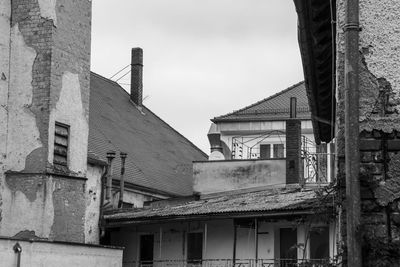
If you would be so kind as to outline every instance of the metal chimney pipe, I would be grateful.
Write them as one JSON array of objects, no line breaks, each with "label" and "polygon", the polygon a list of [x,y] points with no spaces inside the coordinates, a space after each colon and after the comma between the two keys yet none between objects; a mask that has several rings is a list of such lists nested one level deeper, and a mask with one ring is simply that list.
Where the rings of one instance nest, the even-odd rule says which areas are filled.
[{"label": "metal chimney pipe", "polygon": [[296,118],[297,116],[297,98],[295,97],[291,97],[290,100],[290,118]]},{"label": "metal chimney pipe", "polygon": [[116,154],[115,151],[108,151],[107,154],[108,167],[107,170],[108,174],[107,175],[106,195],[106,200],[108,200],[111,198],[112,180],[112,162],[115,157]]},{"label": "metal chimney pipe", "polygon": [[124,152],[120,152],[121,164],[121,168],[120,185],[120,192],[119,199],[118,208],[122,208],[123,206],[124,187],[124,181],[125,167],[125,163],[127,155],[128,154]]},{"label": "metal chimney pipe", "polygon": [[131,55],[131,92],[130,97],[133,102],[138,106],[142,106],[143,94],[143,52],[142,48],[132,48]]}]

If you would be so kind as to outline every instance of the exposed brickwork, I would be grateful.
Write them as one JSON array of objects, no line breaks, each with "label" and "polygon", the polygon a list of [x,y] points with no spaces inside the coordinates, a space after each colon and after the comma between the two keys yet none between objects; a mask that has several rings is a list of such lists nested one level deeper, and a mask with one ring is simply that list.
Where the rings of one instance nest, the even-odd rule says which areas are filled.
[{"label": "exposed brickwork", "polygon": [[27,159],[25,172],[33,172],[44,171],[46,166],[47,152],[48,127],[49,119],[49,112],[51,75],[51,53],[52,45],[53,21],[42,18],[40,12],[40,8],[37,0],[16,0],[12,2],[11,18],[12,18],[11,24],[13,28],[16,25],[24,37],[24,40],[27,45],[35,50],[37,54],[32,69],[32,78],[33,94],[32,103],[29,109],[35,114],[36,120],[36,124],[39,130],[43,147],[33,151]]},{"label": "exposed brickwork", "polygon": [[[12,62],[14,68],[20,70],[22,64],[32,72],[32,81],[26,81],[26,93],[28,100],[32,92],[32,102],[25,107],[34,114],[31,118],[40,133],[41,147],[28,152],[25,159],[25,169],[21,172],[5,172],[4,179],[5,184],[1,189],[0,196],[7,196],[7,202],[0,203],[0,212],[7,220],[0,219],[0,235],[74,242],[85,242],[86,181],[69,175],[78,173],[82,176],[86,174],[86,170],[89,100],[90,64],[91,0],[57,0],[54,7],[49,3],[40,5],[38,0],[11,0],[11,26],[21,42],[12,45],[14,57],[19,59]],[[72,121],[70,125],[75,134],[69,142],[80,148],[70,152],[72,156],[81,158],[78,172],[72,173],[70,169],[58,175],[48,174],[55,171],[48,156],[53,154],[50,147],[54,132],[54,124],[57,119]],[[21,56],[19,49],[28,49],[35,57],[30,62]],[[22,127],[18,115],[8,123]],[[64,107],[66,102],[72,106],[58,108],[62,95]],[[77,124],[77,112],[82,117]],[[85,140],[82,144],[75,140]],[[79,99],[82,103],[70,100]],[[14,85],[10,84],[10,93]],[[0,172],[0,179],[4,178]]]},{"label": "exposed brickwork", "polygon": [[286,121],[286,184],[292,184],[301,182],[300,179],[300,172],[301,142],[301,121],[296,119],[291,119]]}]

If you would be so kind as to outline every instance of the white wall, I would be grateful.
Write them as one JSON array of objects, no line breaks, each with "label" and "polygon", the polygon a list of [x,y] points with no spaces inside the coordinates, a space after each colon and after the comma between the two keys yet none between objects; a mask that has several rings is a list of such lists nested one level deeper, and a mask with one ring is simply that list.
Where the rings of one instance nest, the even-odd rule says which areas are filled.
[{"label": "white wall", "polygon": [[17,242],[22,246],[21,261],[21,266],[28,267],[46,266],[68,267],[72,266],[77,267],[118,267],[122,266],[122,249],[99,247],[101,246],[89,246],[74,244],[43,242],[20,241],[5,239],[0,239],[0,265],[3,267],[12,267],[16,266],[17,258],[17,254],[13,252],[13,247]]}]

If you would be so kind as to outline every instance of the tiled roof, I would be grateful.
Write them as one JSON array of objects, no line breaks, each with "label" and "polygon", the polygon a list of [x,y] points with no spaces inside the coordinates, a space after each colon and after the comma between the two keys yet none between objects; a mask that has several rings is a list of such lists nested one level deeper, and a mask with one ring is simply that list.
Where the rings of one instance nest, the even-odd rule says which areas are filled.
[{"label": "tiled roof", "polygon": [[316,191],[312,189],[304,189],[294,188],[288,189],[270,189],[256,192],[235,194],[231,195],[225,195],[208,199],[193,200],[181,203],[172,202],[174,204],[161,207],[151,207],[127,211],[106,215],[105,218],[108,222],[115,221],[139,221],[172,217],[187,217],[195,215],[210,215],[240,213],[268,212],[285,211],[308,211],[321,206],[321,202],[317,197]]},{"label": "tiled roof", "polygon": [[[127,152],[125,180],[139,186],[179,196],[192,194],[192,161],[206,160],[207,156],[202,151],[144,106],[141,111],[131,102],[128,93],[116,83],[91,72],[89,128],[89,150],[97,155],[102,160],[106,160],[106,151],[111,150]],[[120,171],[120,160],[118,152],[113,164],[114,178],[118,179]]]},{"label": "tiled roof", "polygon": [[265,121],[270,120],[279,120],[289,118],[290,112],[290,97],[297,97],[297,117],[301,119],[310,119],[311,117],[304,81],[296,84],[265,99],[246,107],[228,114],[217,117],[211,120],[214,122],[233,121],[238,121],[261,120]]}]

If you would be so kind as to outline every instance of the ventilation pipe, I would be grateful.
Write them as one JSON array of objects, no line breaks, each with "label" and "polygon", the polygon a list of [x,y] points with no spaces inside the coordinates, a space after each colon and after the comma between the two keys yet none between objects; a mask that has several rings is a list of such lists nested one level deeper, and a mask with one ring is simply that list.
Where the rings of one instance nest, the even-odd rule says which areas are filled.
[{"label": "ventilation pipe", "polygon": [[127,155],[128,154],[124,152],[120,152],[121,164],[121,168],[120,185],[120,192],[119,199],[118,208],[122,208],[123,206],[124,188],[124,181],[125,167],[125,163]]},{"label": "ventilation pipe", "polygon": [[110,200],[111,199],[112,181],[112,162],[115,157],[116,154],[115,151],[110,151],[108,152],[107,153],[107,160],[108,164],[107,171],[107,177],[106,194],[106,200]]}]

